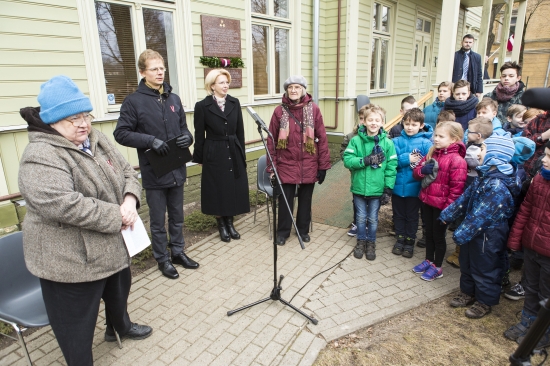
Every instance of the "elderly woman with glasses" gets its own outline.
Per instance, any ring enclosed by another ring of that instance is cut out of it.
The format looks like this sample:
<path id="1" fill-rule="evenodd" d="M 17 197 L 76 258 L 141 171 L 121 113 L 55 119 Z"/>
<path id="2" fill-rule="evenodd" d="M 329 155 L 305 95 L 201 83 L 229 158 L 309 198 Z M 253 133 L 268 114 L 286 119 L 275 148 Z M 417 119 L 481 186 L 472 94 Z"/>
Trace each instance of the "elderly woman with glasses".
<path id="1" fill-rule="evenodd" d="M 121 337 L 139 339 L 147 338 L 152 332 L 151 327 L 131 322 L 127 310 L 127 302 L 131 284 L 130 258 L 122 237 L 121 230 L 132 227 L 137 219 L 142 188 L 134 170 L 106 136 L 91 126 L 91 102 L 67 76 L 56 76 L 42 85 L 38 100 L 41 108 L 23 108 L 20 113 L 27 122 L 29 142 L 21 158 L 19 174 L 19 187 L 27 205 L 27 212 L 22 226 L 25 261 L 30 272 L 39 277 L 50 323 L 68 365 L 93 365 L 92 343 L 99 310 L 100 300 L 104 299 L 107 328 L 105 334 L 105 341 L 116 341 L 115 329 Z"/>
<path id="2" fill-rule="evenodd" d="M 231 77 L 230 73 L 223 69 L 214 69 L 208 73 L 205 79 L 205 89 L 208 95 L 201 101 L 196 103 L 194 111 L 195 144 L 193 156 L 193 161 L 202 165 L 201 190 L 201 209 L 204 214 L 216 216 L 221 241 L 228 242 L 232 239 L 240 239 L 240 235 L 236 230 L 233 224 L 233 217 L 250 211 L 248 181 L 246 167 L 245 142 L 243 119 L 240 101 L 228 94 Z"/>

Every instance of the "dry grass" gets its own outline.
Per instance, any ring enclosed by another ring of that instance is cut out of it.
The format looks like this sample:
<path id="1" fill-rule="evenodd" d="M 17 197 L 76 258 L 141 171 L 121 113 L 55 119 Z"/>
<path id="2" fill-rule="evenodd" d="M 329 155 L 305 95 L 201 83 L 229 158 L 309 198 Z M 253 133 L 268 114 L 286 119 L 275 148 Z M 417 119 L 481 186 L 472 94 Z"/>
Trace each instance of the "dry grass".
<path id="1" fill-rule="evenodd" d="M 379 324 L 362 330 L 332 342 L 320 354 L 314 366 L 397 365 L 508 365 L 508 356 L 515 351 L 517 344 L 504 338 L 502 334 L 508 327 L 517 322 L 516 315 L 522 308 L 523 301 L 511 301 L 502 297 L 500 305 L 494 307 L 491 314 L 479 320 L 468 319 L 464 315 L 464 308 L 458 309 L 451 308 L 448 304 L 453 295 L 450 295 L 424 305 Z M 532 361 L 536 365 L 543 359 L 537 355 Z M 512 279 L 517 279 L 519 272 L 512 273 Z"/>

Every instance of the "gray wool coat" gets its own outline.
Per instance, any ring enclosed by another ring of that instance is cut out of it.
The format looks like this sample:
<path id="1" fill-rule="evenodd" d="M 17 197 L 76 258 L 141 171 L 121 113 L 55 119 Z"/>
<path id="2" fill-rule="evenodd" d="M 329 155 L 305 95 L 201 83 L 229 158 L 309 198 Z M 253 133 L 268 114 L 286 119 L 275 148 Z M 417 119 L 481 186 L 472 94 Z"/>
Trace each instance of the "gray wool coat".
<path id="1" fill-rule="evenodd" d="M 25 261 L 29 271 L 38 277 L 57 282 L 73 283 L 100 280 L 129 267 L 130 259 L 121 234 L 122 218 L 120 210 L 125 194 L 132 193 L 139 200 L 141 193 L 141 186 L 137 178 L 137 174 L 112 143 L 99 131 L 92 129 L 89 136 L 93 157 L 84 152 L 64 137 L 40 132 L 29 132 L 29 142 L 20 161 L 19 188 L 27 204 L 27 212 L 22 226 Z"/>

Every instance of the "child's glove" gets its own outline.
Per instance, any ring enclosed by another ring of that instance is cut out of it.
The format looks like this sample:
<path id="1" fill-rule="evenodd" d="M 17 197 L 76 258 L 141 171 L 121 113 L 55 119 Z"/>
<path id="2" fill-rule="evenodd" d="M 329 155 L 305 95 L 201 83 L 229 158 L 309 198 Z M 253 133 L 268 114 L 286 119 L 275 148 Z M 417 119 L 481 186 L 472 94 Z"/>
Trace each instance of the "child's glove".
<path id="1" fill-rule="evenodd" d="M 380 199 L 380 205 L 385 205 L 389 203 L 392 192 L 393 191 L 389 188 L 384 188 L 384 192 Z"/>
<path id="2" fill-rule="evenodd" d="M 364 157 L 363 160 L 365 166 L 378 165 L 382 163 L 385 159 L 385 156 L 383 152 L 375 153 L 374 152 L 369 155 Z"/>
<path id="3" fill-rule="evenodd" d="M 425 165 L 421 168 L 421 173 L 424 175 L 429 175 L 433 173 L 434 164 L 430 163 Z"/>

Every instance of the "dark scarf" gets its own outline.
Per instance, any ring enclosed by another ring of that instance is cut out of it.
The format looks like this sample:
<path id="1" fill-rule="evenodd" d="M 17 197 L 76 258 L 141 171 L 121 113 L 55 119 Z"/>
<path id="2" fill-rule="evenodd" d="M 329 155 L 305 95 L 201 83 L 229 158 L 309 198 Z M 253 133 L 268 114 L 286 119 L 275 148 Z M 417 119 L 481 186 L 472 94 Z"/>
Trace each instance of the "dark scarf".
<path id="1" fill-rule="evenodd" d="M 542 166 L 540 173 L 543 178 L 548 181 L 549 179 L 550 181 L 550 170 L 548 170 L 543 167 Z"/>
<path id="2" fill-rule="evenodd" d="M 29 124 L 27 128 L 28 132 L 40 132 L 53 135 L 62 136 L 58 131 L 51 127 L 51 125 L 44 123 L 41 119 L 39 114 L 40 110 L 40 107 L 26 107 L 20 109 L 20 114 L 23 119 Z"/>
<path id="3" fill-rule="evenodd" d="M 473 109 L 475 108 L 479 101 L 476 97 L 471 94 L 466 101 L 461 101 L 455 100 L 453 96 L 445 100 L 444 110 L 448 110 L 453 111 L 457 117 L 463 116 L 469 113 Z"/>
<path id="4" fill-rule="evenodd" d="M 308 93 L 304 96 L 296 103 L 289 99 L 285 92 L 282 99 L 283 105 L 278 138 L 276 149 L 286 149 L 288 145 L 289 129 L 291 119 L 294 120 L 288 113 L 286 108 L 291 111 L 293 110 L 302 109 L 302 128 L 303 144 L 305 151 L 312 155 L 316 153 L 314 141 L 315 140 L 314 129 L 314 120 L 312 98 Z"/>
<path id="5" fill-rule="evenodd" d="M 520 86 L 519 82 L 511 86 L 505 86 L 500 82 L 496 85 L 495 91 L 496 97 L 498 102 L 506 102 L 510 100 L 515 95 L 518 90 Z"/>
<path id="6" fill-rule="evenodd" d="M 523 132 L 524 128 L 518 127 L 513 127 L 511 123 L 509 122 L 503 126 L 503 128 L 506 132 L 510 132 L 512 136 L 514 136 L 518 133 Z"/>

